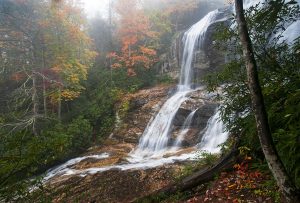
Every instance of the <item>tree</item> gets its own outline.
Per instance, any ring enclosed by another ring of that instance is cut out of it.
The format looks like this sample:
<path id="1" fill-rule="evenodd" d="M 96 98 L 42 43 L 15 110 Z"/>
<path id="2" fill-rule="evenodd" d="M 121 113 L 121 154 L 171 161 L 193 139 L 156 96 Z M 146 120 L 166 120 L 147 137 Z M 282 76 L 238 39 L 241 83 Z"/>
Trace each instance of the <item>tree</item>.
<path id="1" fill-rule="evenodd" d="M 61 116 L 62 100 L 69 101 L 77 98 L 84 89 L 81 82 L 87 78 L 87 71 L 93 60 L 96 54 L 90 48 L 91 41 L 87 34 L 84 18 L 80 9 L 73 1 L 59 1 L 57 4 L 49 1 L 13 1 L 5 0 L 0 2 L 0 22 L 3 29 L 0 30 L 2 36 L 6 37 L 0 39 L 1 59 L 1 65 L 6 75 L 5 81 L 13 80 L 10 93 L 4 97 L 8 101 L 5 105 L 7 109 L 14 109 L 5 113 L 7 113 L 5 126 L 12 127 L 13 130 L 26 129 L 30 126 L 34 134 L 37 135 L 39 130 L 38 121 L 47 119 L 49 115 L 47 112 L 51 101 L 52 107 L 52 112 L 57 112 L 59 120 Z M 57 107 L 57 111 L 53 110 L 53 107 Z"/>
<path id="2" fill-rule="evenodd" d="M 52 92 L 50 96 L 53 102 L 57 102 L 58 106 L 57 112 L 60 119 L 61 115 L 61 100 L 69 101 L 78 97 L 84 88 L 80 83 L 83 80 L 87 80 L 87 69 L 92 65 L 92 61 L 97 54 L 89 49 L 91 41 L 87 34 L 84 17 L 83 18 L 80 8 L 75 3 L 64 1 L 60 1 L 56 6 L 44 13 L 47 14 L 46 15 L 41 23 L 44 29 L 43 34 L 44 40 L 46 44 L 46 51 L 51 61 L 48 61 L 48 66 L 57 76 L 60 82 L 51 87 L 57 90 Z"/>
<path id="3" fill-rule="evenodd" d="M 252 106 L 255 116 L 258 136 L 261 144 L 262 149 L 269 167 L 273 175 L 276 180 L 279 187 L 283 193 L 285 197 L 288 202 L 299 202 L 300 198 L 296 192 L 297 191 L 295 187 L 292 183 L 282 162 L 278 154 L 275 146 L 273 141 L 269 125 L 266 109 L 264 104 L 264 100 L 260 84 L 258 77 L 257 66 L 252 47 L 252 43 L 249 35 L 246 21 L 244 16 L 243 9 L 243 0 L 235 0 L 236 16 L 239 29 L 240 40 L 242 44 L 244 57 L 246 62 L 247 75 L 248 79 L 248 84 L 251 96 Z"/>
<path id="4" fill-rule="evenodd" d="M 142 9 L 138 8 L 138 0 L 127 1 L 123 0 L 119 0 L 115 6 L 115 8 L 120 17 L 118 28 L 118 35 L 121 42 L 121 50 L 119 54 L 113 53 L 108 54 L 108 58 L 114 58 L 115 62 L 111 67 L 117 68 L 122 67 L 126 67 L 128 71 L 128 75 L 133 76 L 137 73 L 134 70 L 136 66 L 141 66 L 146 68 L 150 68 L 156 61 L 156 51 L 151 45 L 153 40 L 157 40 L 157 33 L 151 31 L 151 27 L 149 19 L 145 14 Z"/>

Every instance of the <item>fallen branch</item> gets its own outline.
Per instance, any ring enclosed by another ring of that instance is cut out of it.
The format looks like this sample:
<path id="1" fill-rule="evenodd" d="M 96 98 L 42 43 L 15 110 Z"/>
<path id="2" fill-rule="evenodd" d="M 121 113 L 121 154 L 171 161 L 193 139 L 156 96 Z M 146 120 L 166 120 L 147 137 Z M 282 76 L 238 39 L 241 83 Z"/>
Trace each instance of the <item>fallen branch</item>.
<path id="1" fill-rule="evenodd" d="M 173 194 L 175 194 L 179 192 L 184 192 L 192 189 L 200 185 L 208 182 L 212 180 L 216 175 L 224 170 L 232 168 L 235 163 L 236 163 L 239 153 L 238 149 L 239 143 L 239 141 L 240 140 L 236 141 L 234 146 L 231 151 L 218 161 L 217 163 L 210 167 L 207 167 L 183 179 L 179 182 L 177 182 L 163 188 L 153 192 L 153 193 L 147 195 L 134 200 L 131 202 L 143 202 L 143 200 L 147 200 L 151 202 L 151 200 L 155 197 L 167 197 Z"/>

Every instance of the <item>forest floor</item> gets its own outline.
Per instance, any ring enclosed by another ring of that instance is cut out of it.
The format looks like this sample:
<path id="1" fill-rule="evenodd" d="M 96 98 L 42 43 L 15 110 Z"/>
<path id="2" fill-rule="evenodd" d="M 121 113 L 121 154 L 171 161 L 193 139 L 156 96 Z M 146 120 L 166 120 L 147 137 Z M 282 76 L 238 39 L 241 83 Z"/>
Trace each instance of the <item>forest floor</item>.
<path id="1" fill-rule="evenodd" d="M 252 169 L 248 166 L 251 165 L 251 161 L 244 161 L 239 164 L 235 164 L 232 170 L 223 172 L 216 177 L 216 179 L 209 183 L 205 190 L 203 187 L 196 188 L 194 191 L 190 191 L 190 194 L 187 200 L 181 201 L 177 201 L 184 203 L 200 203 L 204 202 L 213 203 L 217 202 L 228 203 L 271 203 L 280 202 L 280 194 L 276 185 L 270 173 L 265 171 L 263 172 L 259 170 Z"/>

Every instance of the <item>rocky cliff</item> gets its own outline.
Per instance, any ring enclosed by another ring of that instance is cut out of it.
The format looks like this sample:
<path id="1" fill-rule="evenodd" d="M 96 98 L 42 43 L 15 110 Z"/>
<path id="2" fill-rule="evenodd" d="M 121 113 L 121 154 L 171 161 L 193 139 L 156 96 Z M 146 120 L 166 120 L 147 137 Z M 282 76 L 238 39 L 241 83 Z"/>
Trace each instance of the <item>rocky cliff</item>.
<path id="1" fill-rule="evenodd" d="M 215 47 L 214 36 L 216 32 L 219 25 L 224 24 L 230 23 L 226 20 L 231 14 L 230 7 L 226 7 L 221 9 L 217 17 L 216 22 L 210 25 L 204 37 L 204 44 L 202 47 L 198 46 L 194 48 L 196 49 L 193 63 L 194 71 L 194 83 L 201 83 L 201 79 L 208 73 L 219 70 L 225 62 L 225 55 L 219 50 Z M 186 30 L 177 33 L 172 41 L 172 44 L 168 53 L 162 54 L 160 57 L 160 74 L 165 74 L 169 75 L 172 79 L 178 79 L 179 77 L 181 65 L 183 49 L 184 46 L 182 41 L 183 35 Z"/>

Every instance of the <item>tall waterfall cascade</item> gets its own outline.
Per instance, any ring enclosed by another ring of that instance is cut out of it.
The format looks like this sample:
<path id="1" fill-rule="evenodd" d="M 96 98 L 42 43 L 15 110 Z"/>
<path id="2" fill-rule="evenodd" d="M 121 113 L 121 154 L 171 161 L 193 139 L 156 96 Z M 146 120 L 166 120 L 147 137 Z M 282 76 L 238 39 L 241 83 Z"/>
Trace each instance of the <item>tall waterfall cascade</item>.
<path id="1" fill-rule="evenodd" d="M 129 153 L 127 159 L 128 163 L 124 163 L 96 168 L 89 168 L 81 170 L 72 168 L 72 164 L 89 158 L 96 159 L 110 158 L 110 154 L 103 154 L 100 156 L 92 156 L 82 157 L 70 161 L 49 171 L 44 179 L 46 181 L 55 176 L 60 175 L 79 175 L 83 177 L 88 174 L 93 174 L 113 169 L 127 170 L 132 169 L 143 169 L 156 167 L 165 164 L 175 163 L 174 161 L 192 160 L 199 156 L 197 155 L 196 148 L 210 152 L 215 153 L 220 151 L 219 144 L 223 143 L 228 138 L 228 133 L 223 131 L 223 123 L 218 120 L 219 116 L 218 112 L 211 118 L 207 126 L 206 132 L 200 144 L 195 143 L 194 151 L 178 155 L 164 156 L 168 153 L 175 152 L 181 148 L 181 144 L 184 137 L 188 132 L 190 126 L 197 111 L 197 109 L 191 112 L 187 117 L 177 138 L 171 142 L 170 136 L 175 116 L 182 104 L 189 99 L 189 94 L 199 89 L 192 89 L 193 61 L 195 53 L 195 48 L 202 47 L 209 26 L 217 21 L 219 10 L 216 10 L 209 13 L 202 19 L 185 32 L 183 39 L 184 48 L 180 80 L 176 91 L 163 105 L 157 114 L 151 120 L 148 124 L 141 137 L 138 146 L 133 151 Z"/>
<path id="2" fill-rule="evenodd" d="M 138 156 L 140 159 L 152 157 L 157 157 L 161 156 L 166 152 L 170 150 L 170 147 L 168 146 L 170 139 L 171 129 L 175 115 L 180 107 L 188 98 L 188 94 L 194 91 L 191 87 L 192 83 L 193 69 L 193 61 L 196 47 L 203 47 L 205 36 L 207 32 L 208 28 L 211 24 L 216 22 L 217 17 L 220 11 L 216 10 L 209 13 L 197 23 L 184 33 L 183 40 L 184 48 L 182 60 L 181 69 L 180 80 L 175 94 L 167 100 L 158 113 L 152 120 L 148 125 L 141 138 L 138 146 L 135 151 L 130 154 L 133 159 L 129 159 L 129 161 L 135 161 Z M 180 134 L 178 138 L 173 147 L 178 147 L 184 134 Z"/>

